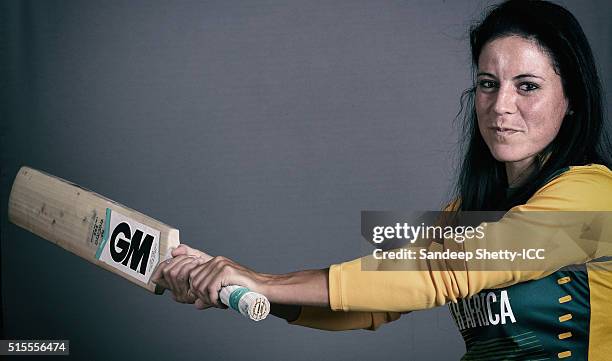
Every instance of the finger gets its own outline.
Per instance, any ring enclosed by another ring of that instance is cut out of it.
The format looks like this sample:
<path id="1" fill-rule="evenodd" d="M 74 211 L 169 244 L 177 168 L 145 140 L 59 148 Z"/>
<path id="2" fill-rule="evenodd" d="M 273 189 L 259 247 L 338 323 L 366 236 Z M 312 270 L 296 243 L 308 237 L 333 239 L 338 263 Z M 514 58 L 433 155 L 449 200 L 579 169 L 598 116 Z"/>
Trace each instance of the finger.
<path id="1" fill-rule="evenodd" d="M 191 284 L 197 283 L 201 285 L 205 278 L 212 274 L 218 266 L 227 260 L 223 257 L 215 257 L 210 260 L 202 264 L 202 266 L 197 268 L 199 269 L 190 274 L 190 280 Z M 204 260 L 200 261 L 201 262 Z"/>
<path id="2" fill-rule="evenodd" d="M 203 252 L 200 251 L 185 244 L 181 244 L 176 248 L 172 250 L 172 256 L 175 257 L 181 255 L 187 255 L 199 257 Z"/>
<path id="3" fill-rule="evenodd" d="M 191 283 L 191 276 L 194 271 L 203 264 L 198 263 L 197 261 L 193 261 L 183 266 L 181 270 L 181 274 L 180 275 L 182 279 L 184 279 L 186 285 L 189 286 Z"/>
<path id="4" fill-rule="evenodd" d="M 207 262 L 196 267 L 190 272 L 189 277 L 190 288 L 195 295 L 200 298 L 207 303 L 209 301 L 207 293 L 205 287 L 203 287 L 202 281 L 204 277 L 209 271 L 210 266 L 210 262 Z"/>
<path id="5" fill-rule="evenodd" d="M 177 259 L 173 258 L 169 258 L 169 259 L 163 261 L 159 263 L 151 276 L 153 280 L 156 280 L 163 279 L 163 274 L 167 267 L 171 265 Z"/>
<path id="6" fill-rule="evenodd" d="M 152 281 L 154 284 L 158 286 L 163 288 L 164 289 L 171 289 L 170 285 L 162 278 L 161 279 L 153 280 Z"/>
<path id="7" fill-rule="evenodd" d="M 184 301 L 189 303 L 193 303 L 197 297 L 192 293 L 190 293 L 189 274 L 192 269 L 198 266 L 197 262 L 193 261 L 189 262 L 185 262 L 181 265 L 177 265 L 176 288 L 174 292 L 181 295 L 181 297 Z"/>
<path id="8" fill-rule="evenodd" d="M 181 256 L 185 257 L 172 264 L 168 267 L 170 269 L 167 271 L 170 277 L 166 280 L 170 285 L 174 293 L 178 295 L 185 292 L 187 287 L 188 287 L 187 283 L 188 281 L 185 275 L 182 275 L 181 271 L 185 265 L 193 262 L 193 258 L 185 256 Z"/>
<path id="9" fill-rule="evenodd" d="M 218 258 L 204 263 L 202 265 L 193 270 L 190 274 L 190 282 L 191 288 L 196 295 L 203 300 L 208 303 L 210 303 L 209 293 L 207 289 L 209 282 L 209 277 L 214 271 L 215 266 L 218 262 Z"/>
<path id="10" fill-rule="evenodd" d="M 187 259 L 194 260 L 187 256 L 178 256 L 178 257 L 170 259 L 164 262 L 160 267 L 161 271 L 160 271 L 163 278 L 166 284 L 170 286 L 169 289 L 174 289 L 174 281 L 172 278 L 174 277 L 172 273 L 173 269 L 175 269 L 177 264 L 180 264 L 183 260 Z"/>
<path id="11" fill-rule="evenodd" d="M 196 299 L 195 303 L 194 304 L 197 309 L 202 310 L 212 307 L 211 305 L 206 304 L 200 299 Z"/>
<path id="12" fill-rule="evenodd" d="M 221 308 L 223 304 L 220 302 L 219 293 L 222 287 L 222 278 L 224 275 L 223 273 L 229 268 L 227 260 L 221 258 L 217 258 L 213 265 L 211 264 L 209 272 L 203 276 L 199 288 L 201 291 L 205 287 L 210 303 L 216 307 Z"/>
<path id="13" fill-rule="evenodd" d="M 151 277 L 151 281 L 157 285 L 158 285 L 168 290 L 169 286 L 169 285 L 164 278 L 163 275 L 164 268 L 169 264 L 165 262 L 160 262 L 154 271 Z"/>
<path id="14" fill-rule="evenodd" d="M 199 250 L 192 248 L 185 244 L 182 244 L 171 252 L 173 256 L 184 255 L 189 255 L 204 259 L 204 261 L 208 261 L 213 257 Z"/>
<path id="15" fill-rule="evenodd" d="M 175 248 L 171 251 L 172 256 L 175 257 L 182 255 L 187 255 L 189 254 L 189 250 L 192 248 L 184 244 L 182 244 Z"/>
<path id="16" fill-rule="evenodd" d="M 165 261 L 159 263 L 151 276 L 151 279 L 154 281 L 162 278 L 163 277 L 162 274 L 163 268 L 169 263 Z"/>
<path id="17" fill-rule="evenodd" d="M 195 302 L 198 298 L 193 293 L 190 289 L 187 289 L 186 293 L 185 291 L 184 303 L 195 303 Z"/>
<path id="18" fill-rule="evenodd" d="M 227 273 L 231 268 L 233 264 L 231 261 L 223 257 L 216 257 L 207 264 L 206 272 L 200 271 L 196 277 L 191 280 L 192 288 L 196 288 L 198 297 L 206 301 L 215 307 L 224 308 L 224 307 L 220 301 L 219 293 L 223 285 L 222 282 Z"/>
<path id="19" fill-rule="evenodd" d="M 212 264 L 209 262 L 205 262 L 203 259 L 199 258 L 195 261 L 194 262 L 198 264 L 195 268 L 190 271 L 189 276 L 190 284 L 193 284 L 193 282 L 202 277 L 201 275 L 206 273 L 208 268 Z"/>
<path id="20" fill-rule="evenodd" d="M 170 282 L 165 277 L 172 268 L 175 263 L 185 258 L 185 256 L 175 258 L 171 258 L 162 262 L 160 262 L 152 274 L 151 279 L 154 283 L 164 288 L 168 289 L 172 289 Z M 193 259 L 193 255 L 189 257 Z"/>

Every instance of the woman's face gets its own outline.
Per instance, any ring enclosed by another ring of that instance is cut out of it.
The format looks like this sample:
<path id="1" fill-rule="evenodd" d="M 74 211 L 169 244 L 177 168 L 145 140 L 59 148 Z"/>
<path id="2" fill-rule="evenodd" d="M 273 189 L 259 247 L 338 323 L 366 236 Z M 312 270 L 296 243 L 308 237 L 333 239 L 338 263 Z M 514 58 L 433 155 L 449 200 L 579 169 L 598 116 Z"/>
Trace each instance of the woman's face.
<path id="1" fill-rule="evenodd" d="M 530 164 L 534 157 L 553 141 L 559 130 L 568 106 L 563 90 L 560 76 L 555 73 L 552 60 L 538 45 L 535 41 L 516 36 L 506 36 L 491 41 L 484 46 L 479 58 L 475 103 L 479 130 L 494 158 L 502 162 L 517 162 L 516 164 Z"/>

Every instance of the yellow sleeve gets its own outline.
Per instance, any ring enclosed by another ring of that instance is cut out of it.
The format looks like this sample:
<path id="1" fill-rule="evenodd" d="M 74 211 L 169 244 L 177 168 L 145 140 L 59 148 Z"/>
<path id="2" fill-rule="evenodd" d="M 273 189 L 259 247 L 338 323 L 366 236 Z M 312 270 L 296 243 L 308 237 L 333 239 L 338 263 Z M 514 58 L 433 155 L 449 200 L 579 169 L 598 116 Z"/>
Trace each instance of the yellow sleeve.
<path id="1" fill-rule="evenodd" d="M 299 318 L 289 323 L 293 325 L 298 325 L 313 328 L 332 331 L 353 330 L 357 329 L 376 330 L 383 324 L 394 321 L 400 318 L 401 314 L 396 312 L 361 312 L 357 311 L 349 312 L 341 312 L 333 311 L 329 308 L 308 306 L 302 306 Z"/>
<path id="2" fill-rule="evenodd" d="M 528 271 L 512 269 L 496 271 L 472 271 L 466 264 L 458 271 L 442 261 L 425 260 L 419 269 L 428 271 L 361 271 L 362 258 L 331 266 L 329 273 L 330 308 L 335 311 L 402 312 L 439 306 L 458 299 L 472 296 L 483 289 L 504 287 L 520 282 L 541 278 L 566 265 L 582 263 L 594 258 L 612 255 L 609 244 L 612 237 L 612 224 L 599 224 L 597 241 L 574 234 L 564 234 L 566 223 L 572 223 L 572 219 L 556 219 L 538 223 L 525 215 L 526 211 L 612 211 L 612 172 L 602 165 L 590 165 L 573 167 L 538 190 L 526 204 L 518 206 L 500 220 L 486 225 L 483 241 L 458 244 L 451 239 L 438 246 L 446 248 L 467 250 L 483 247 L 507 246 L 509 236 L 518 230 L 531 234 L 551 235 L 563 245 L 563 251 L 558 256 L 547 258 L 545 265 L 540 270 Z M 439 262 L 434 268 L 431 262 Z"/>

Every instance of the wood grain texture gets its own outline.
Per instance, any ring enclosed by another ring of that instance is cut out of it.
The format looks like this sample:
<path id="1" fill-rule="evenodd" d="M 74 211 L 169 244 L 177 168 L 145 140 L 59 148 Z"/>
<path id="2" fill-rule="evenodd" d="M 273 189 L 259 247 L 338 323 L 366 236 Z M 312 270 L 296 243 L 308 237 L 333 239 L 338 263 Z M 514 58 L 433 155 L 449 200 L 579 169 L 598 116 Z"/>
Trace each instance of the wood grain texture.
<path id="1" fill-rule="evenodd" d="M 24 166 L 17 173 L 9 198 L 9 221 L 71 252 L 152 292 L 162 293 L 164 289 L 158 288 L 151 282 L 145 283 L 96 259 L 96 253 L 100 239 L 96 235 L 95 228 L 107 223 L 105 217 L 107 207 L 130 218 L 160 231 L 159 247 L 159 261 L 164 260 L 168 256 L 170 249 L 179 246 L 179 231 L 159 221 L 70 182 L 34 169 Z"/>

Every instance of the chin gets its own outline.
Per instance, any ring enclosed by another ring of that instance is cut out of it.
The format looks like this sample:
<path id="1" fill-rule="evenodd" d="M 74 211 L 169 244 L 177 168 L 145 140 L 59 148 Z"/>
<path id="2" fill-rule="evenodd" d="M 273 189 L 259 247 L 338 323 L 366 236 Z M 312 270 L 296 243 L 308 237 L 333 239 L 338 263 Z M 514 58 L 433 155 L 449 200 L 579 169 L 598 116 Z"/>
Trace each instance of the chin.
<path id="1" fill-rule="evenodd" d="M 490 149 L 491 153 L 494 159 L 501 162 L 517 162 L 533 156 L 527 152 L 519 152 L 515 149 L 508 149 L 508 147 L 494 147 Z"/>

